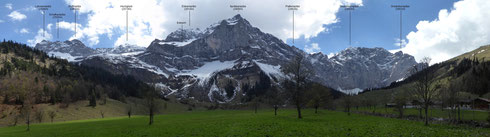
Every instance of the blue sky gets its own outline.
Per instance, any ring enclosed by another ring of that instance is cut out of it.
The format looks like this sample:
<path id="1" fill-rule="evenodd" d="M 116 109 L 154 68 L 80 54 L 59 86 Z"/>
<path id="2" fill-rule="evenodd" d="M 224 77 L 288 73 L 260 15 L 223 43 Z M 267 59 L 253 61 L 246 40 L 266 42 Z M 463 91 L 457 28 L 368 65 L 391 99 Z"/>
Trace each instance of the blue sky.
<path id="1" fill-rule="evenodd" d="M 53 7 L 46 13 L 65 13 L 59 38 L 56 35 L 56 20 L 46 15 L 46 24 L 52 24 L 51 28 L 46 33 L 52 37 L 46 38 L 52 41 L 58 40 L 62 41 L 73 38 L 81 39 L 87 46 L 94 48 L 110 47 L 124 43 L 135 44 L 139 46 L 147 46 L 154 39 L 163 39 L 166 35 L 180 27 L 174 23 L 177 21 L 186 20 L 187 14 L 181 9 L 180 4 L 196 4 L 197 8 L 193 13 L 194 27 L 204 28 L 219 20 L 231 17 L 237 13 L 230 10 L 228 5 L 237 4 L 246 4 L 247 8 L 240 13 L 255 26 L 284 40 L 289 44 L 292 44 L 290 14 L 285 8 L 284 4 L 298 4 L 302 6 L 298 12 L 296 23 L 297 38 L 294 45 L 299 48 L 314 52 L 321 52 L 325 54 L 336 53 L 348 47 L 348 12 L 338 8 L 339 3 L 362 3 L 361 7 L 352 12 L 352 47 L 382 47 L 389 50 L 395 50 L 400 48 L 394 45 L 399 35 L 399 12 L 389 6 L 396 4 L 411 5 L 403 14 L 403 38 L 408 41 L 407 46 L 401 50 L 412 55 L 417 59 L 427 56 L 434 58 L 436 63 L 474 49 L 482 45 L 489 44 L 490 40 L 485 40 L 490 34 L 490 28 L 488 19 L 490 4 L 487 0 L 309 0 L 291 2 L 272 0 L 254 1 L 240 0 L 234 1 L 204 0 L 200 1 L 190 0 L 144 0 L 136 2 L 128 0 L 3 0 L 0 3 L 0 38 L 31 44 L 31 45 L 43 38 L 37 33 L 42 27 L 42 14 L 33 6 L 38 5 L 49 5 Z M 130 40 L 125 42 L 124 27 L 125 14 L 117 6 L 126 3 L 132 3 L 134 8 L 130 13 Z M 74 17 L 73 12 L 68 8 L 68 4 L 79 4 L 83 6 L 78 17 L 79 32 L 75 38 L 73 28 Z M 311 48 L 313 44 L 318 48 Z"/>
<path id="2" fill-rule="evenodd" d="M 352 47 L 382 47 L 389 50 L 398 49 L 400 48 L 394 45 L 394 44 L 399 36 L 399 12 L 392 8 L 391 5 L 410 5 L 411 7 L 403 11 L 403 26 L 402 35 L 404 39 L 407 34 L 412 31 L 416 31 L 416 26 L 420 20 L 433 20 L 437 19 L 438 14 L 441 9 L 450 9 L 456 0 L 363 0 L 363 5 L 352 12 Z M 349 47 L 349 16 L 348 11 L 342 10 L 336 15 L 341 22 L 325 26 L 331 30 L 321 33 L 316 37 L 308 39 L 295 39 L 295 45 L 304 49 L 304 45 L 310 45 L 317 42 L 319 46 L 324 54 L 335 53 Z M 292 40 L 288 40 L 288 44 L 292 44 Z"/>
<path id="3" fill-rule="evenodd" d="M 4 0 L 0 2 L 1 9 L 0 12 L 0 20 L 4 21 L 0 23 L 0 27 L 4 32 L 0 37 L 8 40 L 12 40 L 28 44 L 28 40 L 33 38 L 37 35 L 37 31 L 42 28 L 43 20 L 43 14 L 38 10 L 34 8 L 37 5 L 49 5 L 53 6 L 46 12 L 45 19 L 45 25 L 52 24 L 52 29 L 46 31 L 46 33 L 52 35 L 52 41 L 63 41 L 67 40 L 75 34 L 74 32 L 66 29 L 59 29 L 59 39 L 57 36 L 56 21 L 57 20 L 48 15 L 51 13 L 62 13 L 67 14 L 59 21 L 74 22 L 75 15 L 73 11 L 71 11 L 67 4 L 63 1 L 59 0 L 38 0 L 34 1 L 28 0 Z M 92 47 L 94 48 L 109 47 L 113 46 L 115 34 L 110 38 L 106 35 L 102 36 L 99 44 Z M 13 20 L 11 17 L 7 16 L 13 12 L 13 11 L 17 11 L 25 15 L 27 17 L 19 21 L 17 20 Z M 78 24 L 86 24 L 88 14 L 79 14 L 77 20 Z M 19 32 L 23 29 L 27 29 L 28 33 L 23 33 Z M 117 34 L 122 35 L 123 33 L 116 30 L 113 31 Z M 12 10 L 6 7 L 10 4 L 12 5 Z"/>

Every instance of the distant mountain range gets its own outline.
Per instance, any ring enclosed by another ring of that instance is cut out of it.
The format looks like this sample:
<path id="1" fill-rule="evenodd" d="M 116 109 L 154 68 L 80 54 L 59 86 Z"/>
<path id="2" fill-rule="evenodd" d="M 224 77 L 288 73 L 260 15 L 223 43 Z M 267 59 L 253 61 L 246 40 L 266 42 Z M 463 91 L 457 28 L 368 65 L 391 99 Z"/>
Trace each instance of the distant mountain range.
<path id="1" fill-rule="evenodd" d="M 62 42 L 53 42 L 43 41 L 37 44 L 35 48 L 42 50 L 51 55 L 66 59 L 72 62 L 105 69 L 115 74 L 121 74 L 130 75 L 145 82 L 155 84 L 162 89 L 163 95 L 174 95 L 179 98 L 192 98 L 205 101 L 215 101 L 222 102 L 239 101 L 249 93 L 243 88 L 256 87 L 260 84 L 268 84 L 268 86 L 279 86 L 279 82 L 285 78 L 280 70 L 281 66 L 287 63 L 294 57 L 298 55 L 305 56 L 306 60 L 305 65 L 315 70 L 316 74 L 311 80 L 346 93 L 355 93 L 367 88 L 374 88 L 387 86 L 391 83 L 405 78 L 410 67 L 417 64 L 413 56 L 399 52 L 393 53 L 381 48 L 348 48 L 329 58 L 328 56 L 321 53 L 309 54 L 293 46 L 288 45 L 273 35 L 263 32 L 258 28 L 254 27 L 245 19 L 237 15 L 231 18 L 223 20 L 205 29 L 190 29 L 178 30 L 171 33 L 163 40 L 156 39 L 146 48 L 130 45 L 122 45 L 114 48 L 102 49 L 94 49 L 87 47 L 78 40 L 74 40 Z M 235 88 L 225 88 L 230 86 Z"/>

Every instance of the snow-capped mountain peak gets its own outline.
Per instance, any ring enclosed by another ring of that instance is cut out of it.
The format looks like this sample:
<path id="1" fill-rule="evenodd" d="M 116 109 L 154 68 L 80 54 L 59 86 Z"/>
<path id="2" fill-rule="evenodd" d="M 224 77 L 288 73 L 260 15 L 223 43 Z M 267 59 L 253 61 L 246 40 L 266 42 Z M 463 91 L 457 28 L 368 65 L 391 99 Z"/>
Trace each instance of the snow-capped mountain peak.
<path id="1" fill-rule="evenodd" d="M 362 89 L 386 86 L 392 82 L 405 77 L 406 71 L 416 63 L 412 56 L 399 52 L 393 54 L 382 48 L 363 48 L 357 47 L 349 48 L 338 53 L 330 58 L 322 53 L 309 54 L 295 47 L 288 45 L 281 40 L 270 34 L 262 32 L 259 28 L 254 27 L 245 19 L 239 15 L 223 20 L 203 30 L 197 29 L 189 29 L 177 30 L 171 33 L 163 40 L 156 39 L 145 49 L 140 49 L 136 46 L 128 45 L 119 46 L 109 49 L 98 49 L 96 53 L 84 58 L 80 63 L 91 66 L 106 69 L 113 73 L 133 76 L 142 81 L 156 84 L 161 88 L 164 95 L 174 95 L 181 99 L 191 97 L 198 100 L 225 102 L 236 100 L 248 95 L 252 87 L 269 87 L 278 85 L 281 80 L 285 78 L 280 70 L 283 65 L 289 63 L 291 59 L 298 55 L 306 57 L 305 65 L 317 73 L 309 79 L 321 84 L 347 92 L 357 92 Z M 39 45 L 45 45 L 50 42 L 44 41 Z M 139 49 L 135 53 L 133 49 Z"/>
<path id="2" fill-rule="evenodd" d="M 238 25 L 236 24 L 251 26 L 249 22 L 246 19 L 242 18 L 240 14 L 238 14 L 233 17 L 228 19 L 222 20 L 221 24 L 230 25 Z"/>
<path id="3" fill-rule="evenodd" d="M 59 41 L 52 42 L 44 40 L 41 42 L 36 44 L 35 48 L 44 51 L 48 53 L 48 55 L 51 55 L 62 58 L 67 59 L 70 61 L 75 61 L 77 57 L 78 58 L 84 57 L 90 55 L 95 54 L 95 50 L 85 46 L 82 42 L 76 39 L 75 39 L 68 41 L 68 40 L 63 42 Z"/>

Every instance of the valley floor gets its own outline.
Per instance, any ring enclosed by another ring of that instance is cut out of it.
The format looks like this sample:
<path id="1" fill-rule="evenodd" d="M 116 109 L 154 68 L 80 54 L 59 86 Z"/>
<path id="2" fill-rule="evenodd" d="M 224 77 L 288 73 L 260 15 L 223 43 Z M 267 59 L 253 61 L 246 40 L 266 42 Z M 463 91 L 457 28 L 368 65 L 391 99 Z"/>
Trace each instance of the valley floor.
<path id="1" fill-rule="evenodd" d="M 256 114 L 251 110 L 232 110 L 198 111 L 176 113 L 156 116 L 154 125 L 148 126 L 148 117 L 144 116 L 136 116 L 131 118 L 123 117 L 97 119 L 50 123 L 35 124 L 31 126 L 31 131 L 25 131 L 26 126 L 4 127 L 0 129 L 0 135 L 4 137 L 41 136 L 48 136 L 52 137 L 57 136 L 120 136 L 490 136 L 490 129 L 486 128 L 480 128 L 444 125 L 433 124 L 429 126 L 424 126 L 422 122 L 397 119 L 355 114 L 350 116 L 342 112 L 322 110 L 316 115 L 313 110 L 303 110 L 304 119 L 297 119 L 296 110 L 279 110 L 277 116 L 274 116 L 273 110 L 261 110 Z"/>
<path id="2" fill-rule="evenodd" d="M 489 112 L 484 110 L 461 110 L 460 113 L 460 119 L 465 121 L 469 121 L 486 122 L 489 114 Z M 353 107 L 352 110 L 354 112 L 360 112 L 369 113 L 373 114 L 373 110 L 375 114 L 385 114 L 393 116 L 399 116 L 399 112 L 398 112 L 393 108 L 376 107 L 378 108 L 374 109 L 373 107 L 367 108 L 369 107 L 361 107 L 357 108 Z M 449 113 L 451 113 L 451 110 L 447 109 L 435 108 L 430 108 L 428 111 L 428 116 L 431 118 L 435 118 L 439 119 L 440 118 L 449 119 Z M 404 116 L 406 116 L 419 117 L 420 115 L 419 109 L 415 108 L 405 108 L 404 111 Z M 455 111 L 454 114 L 457 119 L 457 111 Z M 423 108 L 422 110 L 422 117 L 424 117 Z"/>

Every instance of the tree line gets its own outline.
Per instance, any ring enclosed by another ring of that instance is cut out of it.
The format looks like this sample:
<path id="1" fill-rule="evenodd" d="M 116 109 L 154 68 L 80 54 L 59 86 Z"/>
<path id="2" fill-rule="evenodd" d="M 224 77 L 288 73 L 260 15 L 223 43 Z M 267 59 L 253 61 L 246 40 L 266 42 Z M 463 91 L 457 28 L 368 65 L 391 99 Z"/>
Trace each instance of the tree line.
<path id="1" fill-rule="evenodd" d="M 478 97 L 488 98 L 490 91 L 488 85 L 490 85 L 490 62 L 474 57 L 473 59 L 465 58 L 458 60 L 453 60 L 434 64 L 430 66 L 431 58 L 425 57 L 416 65 L 411 68 L 407 79 L 401 82 L 395 82 L 388 87 L 371 90 L 367 92 L 363 92 L 356 96 L 344 97 L 342 104 L 348 109 L 354 106 L 374 107 L 373 114 L 375 114 L 375 106 L 380 105 L 385 106 L 385 111 L 387 106 L 394 108 L 400 118 L 404 117 L 404 113 L 405 107 L 409 104 L 419 111 L 418 118 L 423 119 L 425 125 L 429 125 L 430 119 L 427 112 L 437 106 L 443 110 L 447 110 L 448 121 L 451 123 L 458 123 L 462 122 L 461 115 L 461 110 L 463 105 L 467 105 L 474 99 Z"/>
<path id="2" fill-rule="evenodd" d="M 90 67 L 82 65 L 70 63 L 66 60 L 50 56 L 41 51 L 20 43 L 4 40 L 0 45 L 0 97 L 4 100 L 0 103 L 18 106 L 18 115 L 15 119 L 15 125 L 20 118 L 25 120 L 28 126 L 34 115 L 33 112 L 37 113 L 41 113 L 36 104 L 44 103 L 55 104 L 61 104 L 61 107 L 68 107 L 70 103 L 82 100 L 89 100 L 88 106 L 96 107 L 96 101 L 101 100 L 100 104 L 104 104 L 108 98 L 125 102 L 126 97 L 151 98 L 147 103 L 151 114 L 155 114 L 153 99 L 160 98 L 157 90 L 153 86 L 137 80 L 131 76 L 123 75 L 115 75 L 103 69 Z M 54 118 L 55 114 L 50 113 L 50 117 Z"/>

